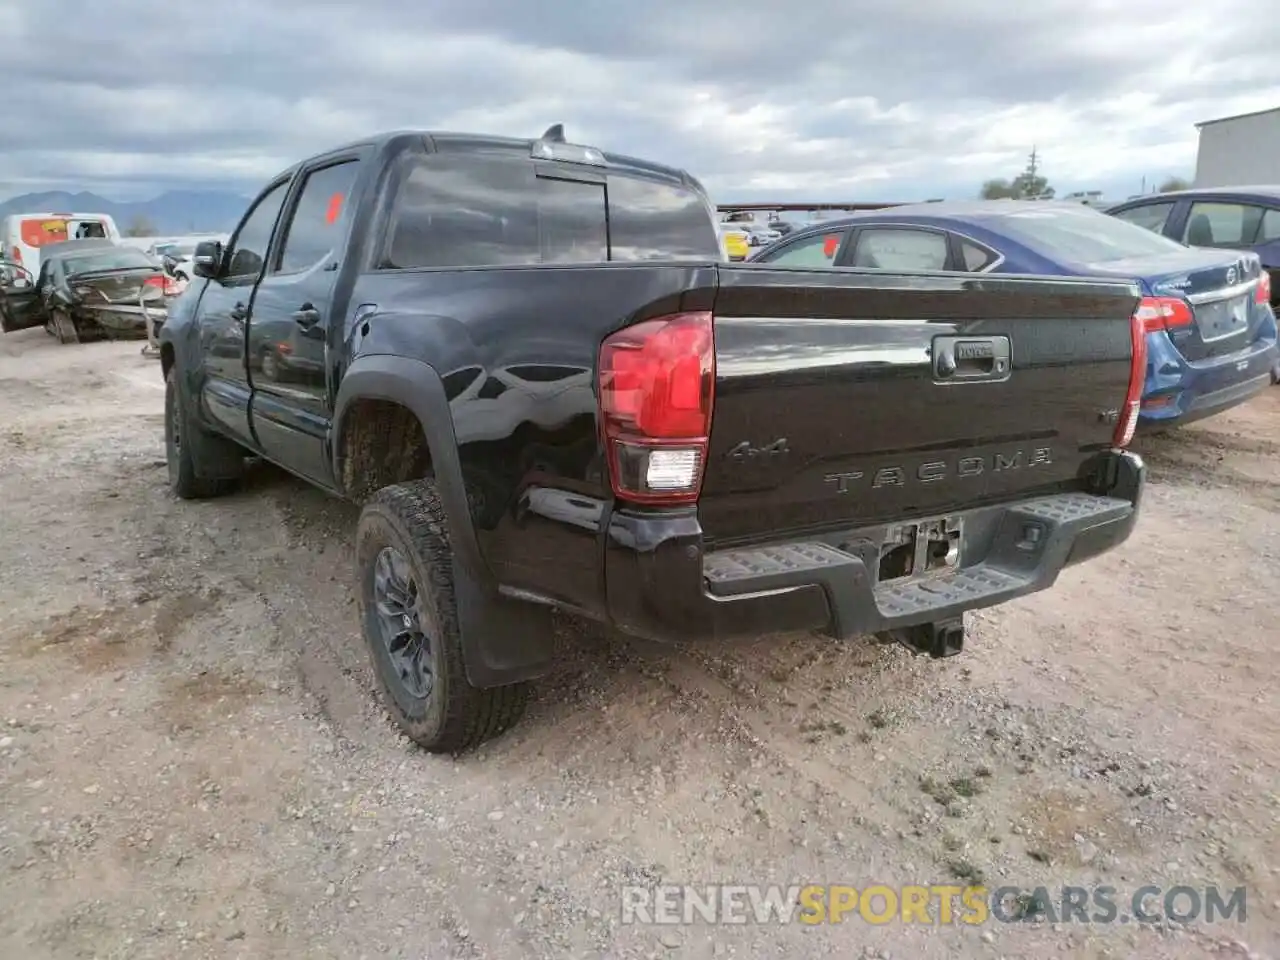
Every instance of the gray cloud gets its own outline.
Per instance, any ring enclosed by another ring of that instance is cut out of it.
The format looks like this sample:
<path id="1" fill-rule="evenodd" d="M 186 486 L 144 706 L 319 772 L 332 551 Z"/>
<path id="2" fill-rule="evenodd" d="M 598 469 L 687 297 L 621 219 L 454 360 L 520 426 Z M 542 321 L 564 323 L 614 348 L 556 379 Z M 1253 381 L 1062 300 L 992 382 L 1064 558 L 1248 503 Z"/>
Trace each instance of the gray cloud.
<path id="1" fill-rule="evenodd" d="M 1220 0 L 1212 5 L 1146 0 L 1043 0 L 1036 5 L 944 3 L 940 0 L 843 0 L 615 3 L 562 0 L 436 0 L 417 9 L 401 0 L 324 3 L 320 0 L 228 0 L 207 10 L 153 0 L 11 2 L 0 5 L 0 129 L 0 195 L 64 186 L 137 196 L 185 185 L 251 190 L 274 171 L 313 151 L 380 129 L 430 126 L 528 136 L 563 120 L 572 138 L 686 167 L 723 199 L 755 197 L 886 199 L 971 195 L 984 177 L 1016 173 L 1034 142 L 1055 185 L 1133 191 L 1141 179 L 1191 171 L 1195 121 L 1280 103 L 1273 47 L 1254 0 Z"/>

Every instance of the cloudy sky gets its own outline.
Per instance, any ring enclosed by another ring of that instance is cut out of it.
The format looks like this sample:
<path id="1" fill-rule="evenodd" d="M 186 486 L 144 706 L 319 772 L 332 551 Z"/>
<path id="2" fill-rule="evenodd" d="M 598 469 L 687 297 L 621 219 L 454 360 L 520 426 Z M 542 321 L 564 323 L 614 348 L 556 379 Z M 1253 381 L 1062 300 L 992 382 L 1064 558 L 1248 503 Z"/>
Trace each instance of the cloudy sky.
<path id="1" fill-rule="evenodd" d="M 115 199 L 141 199 L 173 187 L 218 187 L 245 193 L 299 157 L 376 130 L 419 127 L 535 136 L 553 122 L 565 122 L 569 139 L 683 166 L 702 178 L 718 201 L 767 198 L 899 200 L 973 196 L 984 178 L 1016 175 L 1034 143 L 1057 190 L 1096 188 L 1124 197 L 1151 180 L 1193 172 L 1197 121 L 1280 104 L 1275 32 L 1259 0 L 990 0 L 968 3 L 951 0 L 427 0 L 222 0 L 210 5 L 166 0 L 0 0 L 0 198 L 40 189 L 89 189 Z"/>

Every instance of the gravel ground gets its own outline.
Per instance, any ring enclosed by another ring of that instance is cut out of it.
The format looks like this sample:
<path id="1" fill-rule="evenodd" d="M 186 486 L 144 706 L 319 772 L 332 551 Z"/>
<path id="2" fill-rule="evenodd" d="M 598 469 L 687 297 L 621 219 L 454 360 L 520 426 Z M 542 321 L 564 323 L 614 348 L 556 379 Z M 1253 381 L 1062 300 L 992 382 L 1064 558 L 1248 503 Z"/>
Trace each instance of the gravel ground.
<path id="1" fill-rule="evenodd" d="M 130 342 L 61 347 L 37 330 L 0 340 L 0 958 L 296 958 L 1126 957 L 1271 956 L 1280 943 L 1280 657 L 1275 656 L 1280 557 L 1280 387 L 1216 420 L 1138 444 L 1153 470 L 1143 521 L 1126 547 L 1063 575 L 1055 589 L 975 616 L 965 655 L 938 663 L 871 641 L 838 644 L 805 634 L 685 650 L 656 649 L 565 621 L 565 659 L 515 731 L 460 760 L 426 755 L 400 737 L 378 705 L 354 613 L 349 548 L 356 511 L 271 468 L 254 469 L 243 491 L 216 503 L 177 503 L 165 490 L 159 367 Z M 1247 887 L 1247 921 L 1177 924 L 989 923 L 982 926 L 846 923 L 661 926 L 622 923 L 619 889 L 627 883 L 959 883 L 980 878 L 989 886 L 1113 885 L 1122 904 L 1140 885 Z"/>

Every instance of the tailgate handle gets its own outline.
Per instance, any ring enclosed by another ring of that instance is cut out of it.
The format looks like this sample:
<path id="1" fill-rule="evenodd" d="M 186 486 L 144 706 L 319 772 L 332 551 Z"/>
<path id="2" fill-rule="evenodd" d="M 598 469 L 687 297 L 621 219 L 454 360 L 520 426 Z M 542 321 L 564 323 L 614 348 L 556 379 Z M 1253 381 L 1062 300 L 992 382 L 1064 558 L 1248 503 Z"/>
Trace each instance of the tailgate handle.
<path id="1" fill-rule="evenodd" d="M 936 382 L 945 383 L 1001 381 L 1009 377 L 1011 370 L 1011 350 L 1009 338 L 1005 336 L 940 336 L 934 338 L 932 348 L 934 377 Z"/>

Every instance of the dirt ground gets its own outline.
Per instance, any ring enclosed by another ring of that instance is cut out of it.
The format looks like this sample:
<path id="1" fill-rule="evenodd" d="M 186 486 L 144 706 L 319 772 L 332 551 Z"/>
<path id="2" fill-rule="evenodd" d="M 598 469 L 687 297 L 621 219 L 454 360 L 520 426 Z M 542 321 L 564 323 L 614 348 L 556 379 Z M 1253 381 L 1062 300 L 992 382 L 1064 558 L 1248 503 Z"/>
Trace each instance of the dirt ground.
<path id="1" fill-rule="evenodd" d="M 871 640 L 840 645 L 809 634 L 687 650 L 653 649 L 566 621 L 564 661 L 515 731 L 460 760 L 426 755 L 400 737 L 378 705 L 354 613 L 349 549 L 356 511 L 269 467 L 255 468 L 244 490 L 219 502 L 178 503 L 165 490 L 159 366 L 127 342 L 61 347 L 40 331 L 0 337 L 0 958 L 409 958 L 1128 957 L 1273 956 L 1280 934 L 1280 387 L 1220 418 L 1138 445 L 1153 469 L 1143 519 L 1124 548 L 1064 574 L 1053 590 L 976 615 L 965 655 L 938 663 Z M 981 879 L 989 887 L 1115 886 L 1122 909 L 1138 886 L 1246 887 L 1247 916 L 1213 924 L 1034 922 L 928 926 L 870 922 L 665 926 L 623 923 L 620 888 L 627 884 L 958 883 Z"/>

